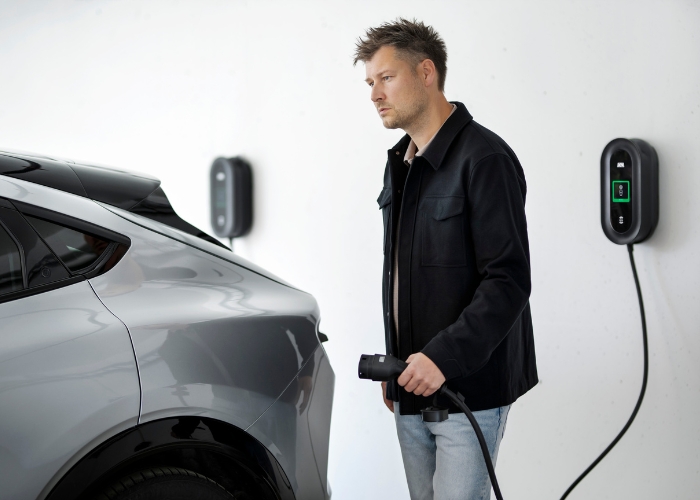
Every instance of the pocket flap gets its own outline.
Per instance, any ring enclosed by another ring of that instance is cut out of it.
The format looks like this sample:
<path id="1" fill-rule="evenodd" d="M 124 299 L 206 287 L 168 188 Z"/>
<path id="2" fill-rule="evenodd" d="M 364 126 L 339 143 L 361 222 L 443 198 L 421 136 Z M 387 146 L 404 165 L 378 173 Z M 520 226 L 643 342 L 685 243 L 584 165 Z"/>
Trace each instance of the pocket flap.
<path id="1" fill-rule="evenodd" d="M 391 203 L 391 189 L 389 188 L 383 188 L 377 200 L 380 209 L 384 208 L 384 207 L 390 203 Z"/>
<path id="2" fill-rule="evenodd" d="M 433 218 L 437 220 L 443 220 L 463 213 L 464 207 L 464 197 L 454 196 L 450 196 L 446 197 L 428 197 L 423 200 L 421 205 L 421 209 Z"/>

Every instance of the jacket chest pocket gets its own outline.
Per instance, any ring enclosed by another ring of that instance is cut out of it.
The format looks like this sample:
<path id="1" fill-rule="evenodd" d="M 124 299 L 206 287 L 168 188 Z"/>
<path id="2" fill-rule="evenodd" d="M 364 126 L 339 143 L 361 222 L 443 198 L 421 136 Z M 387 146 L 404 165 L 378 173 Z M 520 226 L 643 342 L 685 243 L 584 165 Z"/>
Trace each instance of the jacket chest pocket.
<path id="1" fill-rule="evenodd" d="M 391 222 L 390 216 L 391 210 L 391 188 L 383 188 L 377 200 L 379 207 L 382 211 L 383 218 L 384 230 L 383 252 L 386 253 L 387 249 Z"/>
<path id="2" fill-rule="evenodd" d="M 465 198 L 460 196 L 448 196 L 444 197 L 425 197 L 420 204 L 420 213 L 422 225 L 422 238 L 421 261 L 422 266 L 455 267 L 467 266 L 464 236 L 464 224 L 463 217 Z"/>

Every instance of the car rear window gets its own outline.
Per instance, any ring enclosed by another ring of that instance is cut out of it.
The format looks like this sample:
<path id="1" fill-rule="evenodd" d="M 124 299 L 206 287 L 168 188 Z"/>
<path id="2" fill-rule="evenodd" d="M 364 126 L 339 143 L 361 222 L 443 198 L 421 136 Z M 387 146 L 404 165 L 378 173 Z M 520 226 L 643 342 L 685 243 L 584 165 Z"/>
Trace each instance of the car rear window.
<path id="1" fill-rule="evenodd" d="M 21 290 L 23 286 L 22 270 L 19 250 L 16 244 L 12 238 L 2 226 L 0 226 L 0 294 Z"/>
<path id="2" fill-rule="evenodd" d="M 97 236 L 92 235 L 48 221 L 24 214 L 26 218 L 45 241 L 51 249 L 72 272 L 84 269 L 95 263 L 107 248 L 110 242 Z"/>

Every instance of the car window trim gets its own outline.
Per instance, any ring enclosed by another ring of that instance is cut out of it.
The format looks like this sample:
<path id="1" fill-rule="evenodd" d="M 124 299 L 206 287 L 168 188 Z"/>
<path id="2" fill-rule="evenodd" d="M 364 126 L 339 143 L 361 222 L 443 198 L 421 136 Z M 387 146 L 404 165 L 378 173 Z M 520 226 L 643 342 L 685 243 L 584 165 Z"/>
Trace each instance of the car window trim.
<path id="1" fill-rule="evenodd" d="M 27 290 L 28 286 L 28 281 L 25 258 L 25 252 L 23 247 L 21 243 L 15 234 L 5 225 L 4 221 L 0 217 L 0 225 L 10 237 L 17 247 L 20 259 L 21 270 L 22 278 L 22 288 Z"/>
<path id="2" fill-rule="evenodd" d="M 110 241 L 109 245 L 98 259 L 89 266 L 74 272 L 70 270 L 51 248 L 42 236 L 26 218 L 22 212 L 16 208 L 11 200 L 0 197 L 0 209 L 6 209 L 17 213 L 28 227 L 27 229 L 37 236 L 44 244 L 47 249 L 67 272 L 69 277 L 51 283 L 30 287 L 28 281 L 25 251 L 20 239 L 4 222 L 0 216 L 0 223 L 16 244 L 19 250 L 22 270 L 23 289 L 0 295 L 0 303 L 8 302 L 39 294 L 73 284 L 93 277 L 99 274 L 103 266 L 119 247 L 125 244 L 115 241 Z M 117 234 L 120 240 L 131 242 L 128 238 L 85 221 L 81 221 L 69 216 L 62 217 L 56 212 L 31 205 L 21 202 L 17 202 L 22 208 L 31 207 L 26 211 L 27 215 L 39 217 L 48 221 L 67 227 L 80 225 L 84 227 L 75 227 L 76 230 L 95 233 L 99 231 L 84 231 L 87 229 L 97 228 L 102 234 L 94 234 L 105 239 Z M 51 218 L 63 220 L 52 220 L 43 214 L 58 215 L 60 216 Z M 77 220 L 79 224 L 71 224 Z M 70 225 L 64 223 L 69 221 Z"/>
<path id="3" fill-rule="evenodd" d="M 46 254 L 51 256 L 65 272 L 65 277 L 56 281 L 61 281 L 72 276 L 72 274 L 62 261 L 55 254 L 40 235 L 19 211 L 14 208 L 0 207 L 0 217 L 3 221 L 5 226 L 14 236 L 20 243 L 20 247 L 24 256 L 24 270 L 27 280 L 27 289 L 33 289 L 40 285 L 31 286 L 29 272 L 30 272 L 27 254 L 31 249 L 28 250 L 25 244 L 32 238 L 37 238 L 43 245 L 48 253 Z M 16 228 L 10 220 L 5 220 L 5 216 L 11 214 L 15 215 L 18 224 Z"/>
<path id="4" fill-rule="evenodd" d="M 122 244 L 128 249 L 131 245 L 131 241 L 128 237 L 116 232 L 86 221 L 41 207 L 14 200 L 7 200 L 0 197 L 0 204 L 4 201 L 8 201 L 25 220 L 42 240 L 50 250 L 67 270 L 71 276 L 82 275 L 91 278 L 99 275 L 103 266 Z M 24 214 L 44 220 L 71 229 L 96 236 L 109 241 L 109 245 L 95 262 L 83 268 L 72 271 L 54 251 L 35 227 L 25 218 Z"/>
<path id="5" fill-rule="evenodd" d="M 79 275 L 61 280 L 29 288 L 0 295 L 0 303 L 8 302 L 40 294 L 87 280 L 86 276 Z"/>
<path id="6" fill-rule="evenodd" d="M 111 241 L 96 261 L 89 265 L 72 272 L 75 275 L 84 275 L 88 277 L 93 277 L 98 274 L 101 269 L 106 262 L 113 254 L 120 244 L 116 242 Z"/>
<path id="7" fill-rule="evenodd" d="M 84 220 L 70 216 L 42 207 L 15 200 L 8 200 L 19 212 L 42 219 L 70 228 L 74 229 L 118 243 L 124 244 L 130 246 L 132 241 L 126 236 L 111 230 Z"/>

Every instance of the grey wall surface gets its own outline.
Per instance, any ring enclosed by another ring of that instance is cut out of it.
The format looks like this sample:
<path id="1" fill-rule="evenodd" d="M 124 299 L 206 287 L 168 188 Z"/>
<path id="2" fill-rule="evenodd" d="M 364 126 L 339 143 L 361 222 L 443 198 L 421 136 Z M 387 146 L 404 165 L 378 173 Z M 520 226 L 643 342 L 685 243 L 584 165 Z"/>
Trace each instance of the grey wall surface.
<path id="1" fill-rule="evenodd" d="M 335 499 L 373 498 L 391 492 L 393 498 L 408 498 L 391 417 L 381 403 L 378 385 L 356 379 L 358 354 L 384 350 L 381 316 L 381 218 L 375 201 L 380 189 L 386 151 L 402 134 L 384 130 L 372 107 L 362 65 L 352 66 L 353 41 L 368 27 L 399 16 L 417 17 L 439 29 L 449 49 L 446 97 L 464 102 L 477 121 L 501 135 L 518 154 L 527 178 L 533 281 L 532 304 L 541 383 L 512 408 L 497 470 L 505 498 L 556 499 L 614 436 L 630 414 L 641 384 L 642 354 L 639 314 L 626 250 L 607 241 L 599 223 L 599 160 L 603 147 L 615 137 L 643 137 L 657 149 L 660 162 L 661 218 L 655 236 L 635 250 L 646 305 L 651 355 L 649 389 L 639 417 L 622 442 L 570 498 L 618 499 L 695 498 L 699 483 L 700 431 L 694 420 L 700 408 L 699 216 L 700 156 L 700 1 L 425 1 L 337 2 L 69 0 L 50 2 L 0 0 L 0 146 L 105 163 L 157 175 L 181 216 L 208 230 L 208 171 L 215 156 L 244 154 L 254 167 L 255 219 L 252 234 L 235 242 L 238 253 L 314 295 L 320 304 L 328 354 L 337 376 L 329 472 Z"/>

